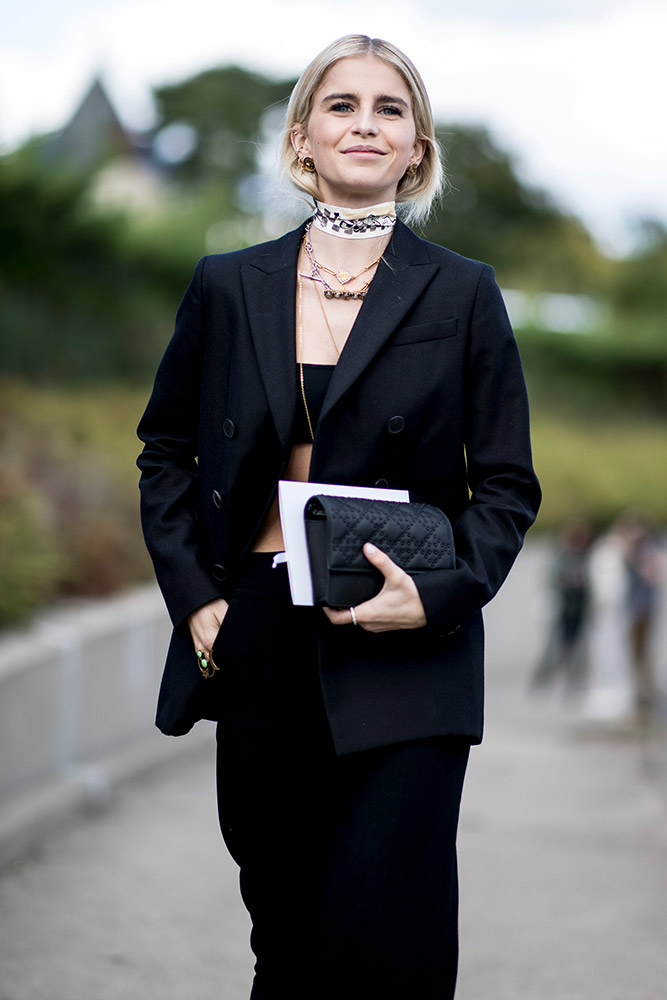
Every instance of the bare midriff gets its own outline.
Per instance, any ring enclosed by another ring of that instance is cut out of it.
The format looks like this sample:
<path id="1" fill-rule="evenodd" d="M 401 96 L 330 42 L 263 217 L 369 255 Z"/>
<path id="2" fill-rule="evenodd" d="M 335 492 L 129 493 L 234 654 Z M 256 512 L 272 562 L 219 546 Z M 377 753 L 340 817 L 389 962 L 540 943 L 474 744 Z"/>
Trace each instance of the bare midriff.
<path id="1" fill-rule="evenodd" d="M 278 500 L 276 495 L 253 547 L 254 552 L 276 552 L 285 550 L 279 515 Z M 293 446 L 284 476 L 285 480 L 308 482 L 313 443 L 300 443 Z"/>

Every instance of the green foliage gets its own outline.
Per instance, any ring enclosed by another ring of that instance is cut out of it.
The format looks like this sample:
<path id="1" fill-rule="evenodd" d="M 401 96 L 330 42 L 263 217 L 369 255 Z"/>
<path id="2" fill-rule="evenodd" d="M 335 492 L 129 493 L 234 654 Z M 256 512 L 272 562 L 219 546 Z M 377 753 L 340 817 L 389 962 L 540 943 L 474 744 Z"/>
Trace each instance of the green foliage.
<path id="1" fill-rule="evenodd" d="M 540 410 L 539 405 L 533 405 L 532 433 L 535 467 L 543 488 L 543 502 L 537 523 L 537 530 L 552 531 L 574 516 L 584 516 L 603 528 L 623 511 L 630 509 L 641 511 L 655 524 L 667 527 L 667 422 L 664 417 L 630 417 L 617 408 L 616 417 L 582 415 L 573 406 L 568 416 Z"/>
<path id="2" fill-rule="evenodd" d="M 58 382 L 92 381 L 112 377 L 143 378 L 158 358 L 178 300 L 193 263 L 130 240 L 130 227 L 122 217 L 103 216 L 91 210 L 82 181 L 56 176 L 52 178 L 38 171 L 19 171 L 11 161 L 0 163 L 0 370 Z"/>
<path id="3" fill-rule="evenodd" d="M 532 330 L 517 334 L 531 397 L 543 407 L 561 413 L 575 410 L 584 415 L 598 418 L 602 415 L 613 417 L 616 413 L 667 418 L 667 343 L 665 339 L 640 339 L 629 336 L 569 335 Z"/>
<path id="4" fill-rule="evenodd" d="M 625 321 L 639 317 L 643 330 L 647 328 L 646 318 L 659 317 L 660 338 L 664 340 L 665 320 L 667 313 L 667 225 L 647 219 L 643 224 L 643 246 L 627 259 L 617 262 L 613 276 L 606 290 L 618 313 Z"/>
<path id="5" fill-rule="evenodd" d="M 438 135 L 445 149 L 449 189 L 437 211 L 425 227 L 425 238 L 453 249 L 466 256 L 493 263 L 502 286 L 515 288 L 573 292 L 587 291 L 598 287 L 607 270 L 607 263 L 595 247 L 590 235 L 580 221 L 560 211 L 545 192 L 528 186 L 521 181 L 513 157 L 496 145 L 486 128 L 458 125 L 438 128 Z"/>
<path id="6" fill-rule="evenodd" d="M 180 166 L 180 176 L 184 179 L 198 182 L 211 180 L 228 185 L 231 190 L 236 190 L 240 181 L 256 171 L 256 144 L 260 137 L 262 118 L 267 109 L 288 98 L 295 81 L 275 81 L 236 66 L 228 66 L 209 70 L 178 84 L 161 87 L 154 92 L 162 126 L 184 123 L 195 129 L 198 141 L 191 154 Z"/>
<path id="7" fill-rule="evenodd" d="M 3 568 L 0 578 L 0 627 L 18 620 L 56 594 L 61 574 L 65 571 L 66 557 L 57 538 L 49 528 L 44 507 L 32 492 L 28 483 L 8 477 L 5 471 L 0 476 L 0 503 L 2 507 L 0 522 L 0 556 Z"/>
<path id="8" fill-rule="evenodd" d="M 137 472 L 133 460 L 139 449 L 134 430 L 148 393 L 145 388 L 137 392 L 114 388 L 60 392 L 4 379 L 0 385 L 0 500 L 3 506 L 0 521 L 0 627 L 23 618 L 46 601 L 66 595 L 97 596 L 150 577 L 150 566 L 141 538 L 138 515 Z"/>
<path id="9" fill-rule="evenodd" d="M 29 287 L 39 286 L 40 291 L 61 302 L 69 297 L 68 289 L 58 280 L 60 268 L 68 270 L 76 282 L 86 288 L 97 279 L 97 265 L 110 257 L 117 238 L 117 220 L 95 218 L 83 211 L 83 182 L 58 175 L 48 184 L 44 175 L 31 171 L 25 173 L 14 168 L 11 161 L 4 161 L 0 169 L 0 272 L 3 276 L 3 283 L 14 283 Z"/>
<path id="10" fill-rule="evenodd" d="M 637 338 L 627 334 L 614 336 L 549 334 L 541 331 L 522 331 L 518 336 L 531 403 L 535 465 L 542 484 L 544 498 L 537 528 L 552 531 L 572 516 L 581 515 L 604 527 L 619 514 L 628 508 L 642 511 L 657 524 L 667 526 L 667 342 L 663 339 Z"/>

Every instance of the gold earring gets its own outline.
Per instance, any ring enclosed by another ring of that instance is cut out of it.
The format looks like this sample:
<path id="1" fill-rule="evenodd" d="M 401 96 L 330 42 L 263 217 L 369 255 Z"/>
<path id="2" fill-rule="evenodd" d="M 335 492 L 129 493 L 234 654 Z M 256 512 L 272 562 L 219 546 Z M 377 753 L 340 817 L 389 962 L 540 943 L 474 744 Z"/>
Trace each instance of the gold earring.
<path id="1" fill-rule="evenodd" d="M 315 165 L 314 161 L 311 157 L 307 156 L 302 159 L 298 161 L 300 173 L 303 174 L 304 172 L 311 173 L 315 173 Z"/>
<path id="2" fill-rule="evenodd" d="M 418 170 L 419 164 L 413 161 L 408 167 L 406 171 L 406 176 L 412 177 L 416 175 Z"/>

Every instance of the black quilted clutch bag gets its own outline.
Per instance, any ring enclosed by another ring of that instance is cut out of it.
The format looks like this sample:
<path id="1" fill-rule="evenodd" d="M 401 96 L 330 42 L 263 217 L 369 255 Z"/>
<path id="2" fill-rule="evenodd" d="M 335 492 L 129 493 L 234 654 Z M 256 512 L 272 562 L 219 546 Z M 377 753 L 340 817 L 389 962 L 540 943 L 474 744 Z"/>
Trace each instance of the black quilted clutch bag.
<path id="1" fill-rule="evenodd" d="M 446 515 L 436 507 L 420 503 L 411 503 L 321 495 L 316 495 L 307 502 L 304 513 L 314 598 L 315 602 L 334 607 L 352 607 L 374 597 L 380 590 L 384 581 L 383 575 L 369 563 L 361 550 L 365 542 L 372 542 L 411 576 L 436 569 L 452 569 L 455 563 L 452 527 Z"/>

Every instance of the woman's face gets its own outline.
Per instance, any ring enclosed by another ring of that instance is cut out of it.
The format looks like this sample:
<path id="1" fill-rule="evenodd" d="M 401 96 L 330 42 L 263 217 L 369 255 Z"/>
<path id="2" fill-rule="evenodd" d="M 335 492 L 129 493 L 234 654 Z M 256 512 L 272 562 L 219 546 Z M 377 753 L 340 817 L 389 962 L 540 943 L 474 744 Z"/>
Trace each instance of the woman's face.
<path id="1" fill-rule="evenodd" d="M 423 142 L 417 140 L 410 92 L 401 74 L 388 63 L 371 54 L 340 59 L 329 69 L 314 96 L 312 112 L 304 130 L 296 129 L 292 136 L 293 145 L 300 158 L 311 156 L 315 163 L 321 192 L 325 202 L 352 208 L 394 200 L 398 184 L 410 164 L 420 162 L 423 152 Z"/>

